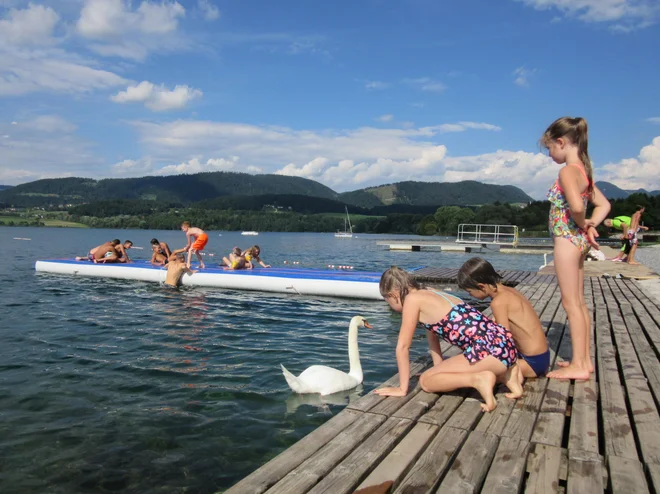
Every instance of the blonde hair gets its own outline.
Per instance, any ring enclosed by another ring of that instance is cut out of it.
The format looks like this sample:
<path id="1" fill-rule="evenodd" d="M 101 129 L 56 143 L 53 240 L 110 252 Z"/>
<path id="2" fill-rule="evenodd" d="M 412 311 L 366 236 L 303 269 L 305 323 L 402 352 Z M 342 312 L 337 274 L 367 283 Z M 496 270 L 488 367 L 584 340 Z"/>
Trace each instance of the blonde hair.
<path id="1" fill-rule="evenodd" d="M 553 122 L 547 129 L 540 140 L 542 147 L 548 148 L 551 142 L 555 141 L 560 138 L 566 138 L 578 147 L 579 156 L 584 166 L 588 179 L 587 193 L 592 194 L 594 185 L 593 178 L 593 170 L 591 160 L 588 153 L 588 127 L 587 122 L 584 118 L 578 117 L 562 117 Z"/>
<path id="2" fill-rule="evenodd" d="M 258 245 L 254 245 L 246 250 L 244 253 L 253 257 L 259 257 L 260 252 L 260 248 Z"/>
<path id="3" fill-rule="evenodd" d="M 390 296 L 393 292 L 398 294 L 401 304 L 403 304 L 406 296 L 409 292 L 411 288 L 417 290 L 422 289 L 421 284 L 414 279 L 409 273 L 397 266 L 390 266 L 392 267 L 385 271 L 381 277 L 379 285 L 380 294 L 384 297 Z"/>
<path id="4" fill-rule="evenodd" d="M 190 224 L 188 221 L 184 221 L 181 225 L 181 227 L 185 227 L 190 228 L 191 225 Z"/>

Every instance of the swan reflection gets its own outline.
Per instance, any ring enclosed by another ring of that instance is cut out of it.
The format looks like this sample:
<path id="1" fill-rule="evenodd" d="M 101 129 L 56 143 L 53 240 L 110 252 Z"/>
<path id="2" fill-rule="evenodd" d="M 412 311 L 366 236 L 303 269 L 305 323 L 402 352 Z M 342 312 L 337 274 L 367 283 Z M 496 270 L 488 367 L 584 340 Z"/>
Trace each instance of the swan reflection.
<path id="1" fill-rule="evenodd" d="M 303 394 L 291 393 L 285 402 L 286 406 L 286 414 L 290 414 L 295 413 L 299 406 L 307 405 L 315 407 L 321 412 L 330 413 L 330 405 L 339 406 L 344 406 L 357 400 L 362 396 L 363 389 L 363 385 L 361 384 L 355 388 L 345 391 L 323 396 L 319 394 Z"/>

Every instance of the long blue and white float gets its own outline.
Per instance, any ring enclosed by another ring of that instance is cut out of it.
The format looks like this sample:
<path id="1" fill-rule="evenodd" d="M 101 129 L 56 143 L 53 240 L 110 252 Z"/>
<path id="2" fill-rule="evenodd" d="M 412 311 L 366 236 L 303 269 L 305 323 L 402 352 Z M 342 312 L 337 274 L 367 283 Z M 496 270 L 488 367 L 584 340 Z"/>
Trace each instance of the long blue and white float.
<path id="1" fill-rule="evenodd" d="M 293 268 L 267 268 L 247 270 L 225 270 L 221 268 L 208 266 L 190 276 L 184 275 L 181 282 L 186 285 L 242 290 L 251 290 L 321 296 L 328 296 L 380 300 L 379 283 L 381 272 L 331 271 L 319 269 Z M 35 262 L 35 270 L 39 272 L 68 275 L 159 282 L 165 282 L 166 268 L 154 266 L 149 261 L 136 261 L 126 264 L 95 264 L 90 261 L 62 260 L 40 260 Z"/>

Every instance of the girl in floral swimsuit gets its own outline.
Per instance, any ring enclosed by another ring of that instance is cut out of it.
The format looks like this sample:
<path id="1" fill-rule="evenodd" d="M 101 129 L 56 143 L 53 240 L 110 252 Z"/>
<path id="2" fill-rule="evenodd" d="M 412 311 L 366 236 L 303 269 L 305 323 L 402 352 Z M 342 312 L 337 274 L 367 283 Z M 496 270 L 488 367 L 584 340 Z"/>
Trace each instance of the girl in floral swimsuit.
<path id="1" fill-rule="evenodd" d="M 591 163 L 588 152 L 588 130 L 586 121 L 581 118 L 564 117 L 553 122 L 543 135 L 540 143 L 547 149 L 552 160 L 558 164 L 567 164 L 559 171 L 559 177 L 548 193 L 550 203 L 549 228 L 554 244 L 554 265 L 563 305 L 568 317 L 572 348 L 572 359 L 570 363 L 557 363 L 560 368 L 547 374 L 551 378 L 587 380 L 594 369 L 590 359 L 590 318 L 584 299 L 584 259 L 589 247 L 598 248 L 596 226 L 605 219 L 610 209 L 610 204 L 594 184 Z M 590 219 L 586 217 L 588 201 L 595 206 Z"/>
<path id="2" fill-rule="evenodd" d="M 376 389 L 377 394 L 388 396 L 403 396 L 407 394 L 410 376 L 409 350 L 416 327 L 420 322 L 426 329 L 434 366 L 420 376 L 420 385 L 426 392 L 446 392 L 465 387 L 475 388 L 486 402 L 481 406 L 484 411 L 493 410 L 497 405 L 492 391 L 497 380 L 504 381 L 511 391 L 506 397 L 517 398 L 523 395 L 520 383 L 520 371 L 517 365 L 518 353 L 514 345 L 511 332 L 490 320 L 480 312 L 456 297 L 424 289 L 404 270 L 394 266 L 381 275 L 380 291 L 393 310 L 403 313 L 396 353 L 400 382 L 399 387 Z M 463 353 L 447 359 L 442 358 L 439 337 L 461 349 Z"/>

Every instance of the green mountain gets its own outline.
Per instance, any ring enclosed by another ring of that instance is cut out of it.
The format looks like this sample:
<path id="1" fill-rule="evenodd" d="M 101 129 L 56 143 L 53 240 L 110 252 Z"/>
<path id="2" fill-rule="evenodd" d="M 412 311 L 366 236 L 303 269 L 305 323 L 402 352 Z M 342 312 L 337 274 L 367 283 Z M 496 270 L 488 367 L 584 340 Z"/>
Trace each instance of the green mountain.
<path id="1" fill-rule="evenodd" d="M 506 203 L 527 203 L 534 200 L 517 187 L 487 184 L 474 181 L 465 181 L 453 183 L 423 182 L 407 181 L 348 192 L 339 195 L 339 200 L 356 206 L 370 208 L 384 205 L 405 204 L 422 206 L 427 205 L 479 205 L 497 202 Z"/>
<path id="2" fill-rule="evenodd" d="M 497 202 L 506 203 L 526 203 L 533 200 L 517 187 L 486 184 L 474 181 L 451 183 L 403 182 L 358 190 L 339 194 L 318 182 L 304 178 L 270 174 L 265 176 L 231 172 L 210 172 L 187 175 L 96 180 L 83 178 L 44 179 L 0 190 L 0 203 L 21 207 L 55 207 L 113 201 L 150 201 L 187 206 L 206 201 L 202 206 L 211 209 L 241 209 L 243 205 L 249 204 L 251 210 L 260 209 L 267 203 L 296 210 L 306 210 L 301 204 L 300 196 L 309 198 L 311 208 L 332 211 L 344 209 L 342 204 L 364 209 L 370 209 L 397 206 L 408 212 L 415 208 L 423 208 L 446 205 L 477 205 Z M 274 196 L 289 196 L 278 203 Z M 321 205 L 318 200 L 338 201 Z M 255 196 L 263 196 L 257 201 L 248 198 Z"/>
<path id="3" fill-rule="evenodd" d="M 222 196 L 276 194 L 297 194 L 337 200 L 337 193 L 322 184 L 305 178 L 276 175 L 254 175 L 230 172 L 210 172 L 190 175 L 182 175 L 158 177 L 151 176 L 138 178 L 96 180 L 81 178 L 44 179 L 16 186 L 0 192 L 0 202 L 11 204 L 17 207 L 41 207 L 71 204 L 75 205 L 97 201 L 120 199 L 136 199 L 180 203 L 186 205 L 203 200 L 216 198 Z"/>
<path id="4" fill-rule="evenodd" d="M 648 191 L 646 189 L 628 190 L 622 189 L 615 185 L 609 182 L 603 181 L 598 181 L 594 183 L 608 199 L 624 199 L 633 194 L 637 193 L 646 194 L 650 196 L 655 196 L 660 195 L 660 190 Z"/>

